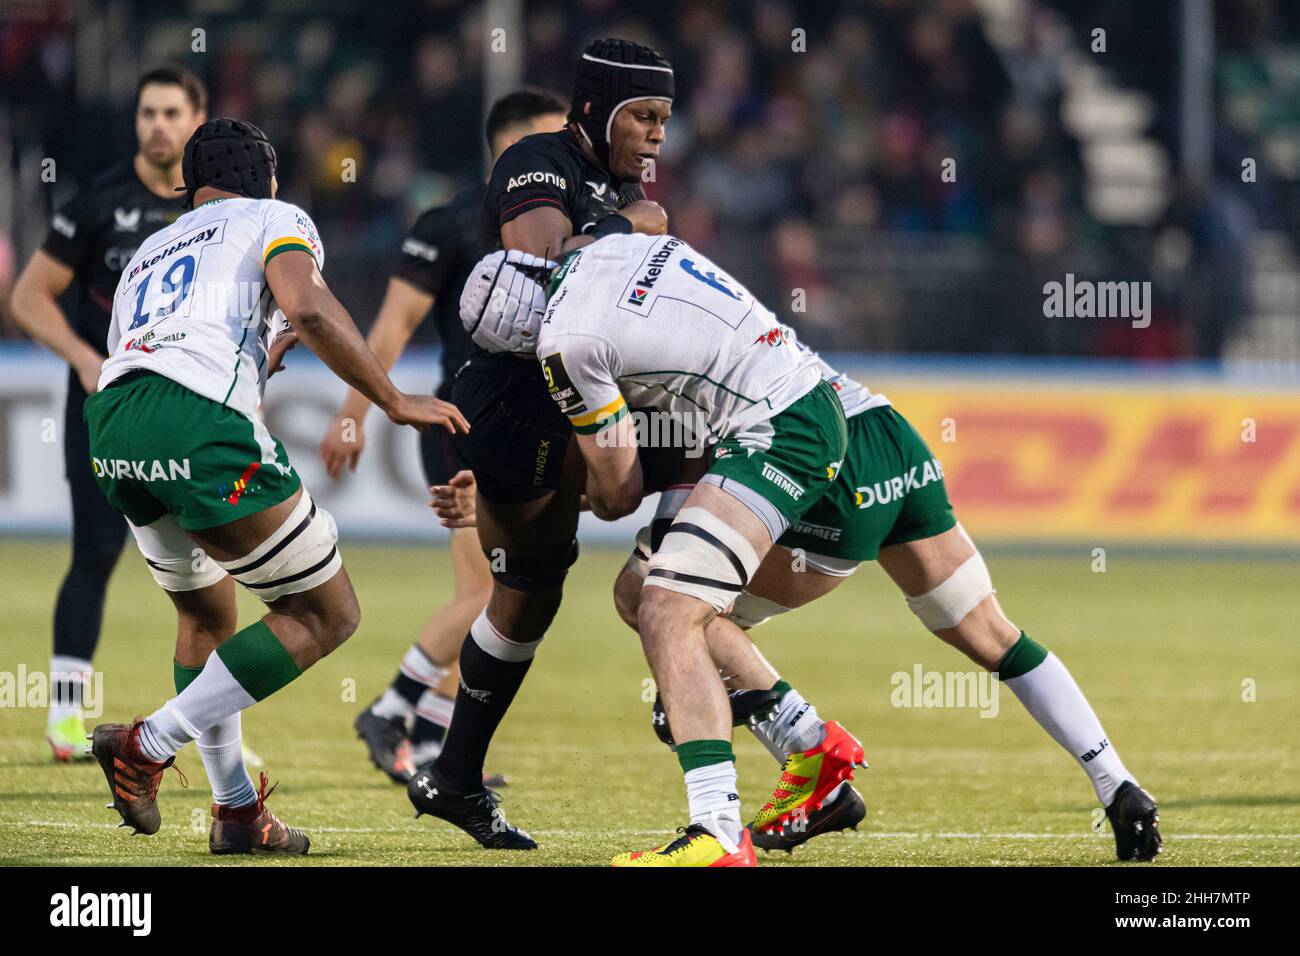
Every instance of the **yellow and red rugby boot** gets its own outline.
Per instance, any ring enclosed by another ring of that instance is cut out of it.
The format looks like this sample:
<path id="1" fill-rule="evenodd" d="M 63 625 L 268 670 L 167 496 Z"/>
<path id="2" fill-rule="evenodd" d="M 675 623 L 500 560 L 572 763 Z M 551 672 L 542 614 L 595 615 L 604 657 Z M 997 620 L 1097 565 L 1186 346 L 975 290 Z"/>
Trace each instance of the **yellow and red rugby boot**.
<path id="1" fill-rule="evenodd" d="M 762 807 L 751 825 L 756 833 L 781 829 L 799 813 L 804 817 L 821 807 L 827 797 L 840 783 L 852 781 L 855 767 L 866 767 L 864 751 L 860 742 L 834 721 L 826 721 L 822 743 L 808 750 L 791 754 L 784 763 L 781 776 L 769 801 Z"/>
<path id="2" fill-rule="evenodd" d="M 742 831 L 740 844 L 730 851 L 724 843 L 703 827 L 693 824 L 677 831 L 681 835 L 676 839 L 648 850 L 623 853 L 613 857 L 612 867 L 756 867 L 757 860 L 750 831 Z"/>
<path id="3" fill-rule="evenodd" d="M 130 724 L 102 724 L 94 728 L 91 747 L 92 754 L 105 774 L 113 800 L 107 807 L 117 810 L 123 819 L 120 826 L 133 828 L 134 834 L 152 835 L 160 829 L 161 817 L 156 802 L 157 793 L 164 771 L 174 765 L 174 756 L 161 763 L 149 760 L 139 750 L 138 739 L 143 718 L 138 718 Z M 182 773 L 183 786 L 188 785 Z"/>

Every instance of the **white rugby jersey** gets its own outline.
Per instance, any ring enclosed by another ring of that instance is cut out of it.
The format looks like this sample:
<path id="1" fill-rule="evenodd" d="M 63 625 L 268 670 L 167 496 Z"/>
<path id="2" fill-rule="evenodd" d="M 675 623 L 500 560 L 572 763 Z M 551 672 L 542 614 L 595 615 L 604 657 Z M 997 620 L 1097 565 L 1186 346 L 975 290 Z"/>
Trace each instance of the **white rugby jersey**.
<path id="1" fill-rule="evenodd" d="M 873 394 L 866 386 L 833 368 L 819 355 L 800 343 L 798 347 L 814 357 L 824 379 L 834 387 L 840 399 L 846 419 L 873 408 L 891 405 L 890 400 L 882 394 Z"/>
<path id="2" fill-rule="evenodd" d="M 814 388 L 822 377 L 816 355 L 798 347 L 793 333 L 736 281 L 686 243 L 674 237 L 631 234 L 605 237 L 567 258 L 549 285 L 550 298 L 538 338 L 537 352 L 552 397 L 579 433 L 594 433 L 620 419 L 629 405 L 676 413 L 697 439 L 715 443 L 770 419 Z"/>
<path id="3" fill-rule="evenodd" d="M 259 407 L 267 376 L 268 347 L 282 320 L 265 280 L 264 265 L 281 252 L 300 250 L 311 254 L 323 269 L 323 248 L 313 221 L 300 208 L 277 200 L 236 198 L 210 201 L 190 211 L 143 242 L 122 273 L 114 299 L 108 341 L 109 354 L 98 385 L 101 389 L 129 371 L 143 369 L 167 377 L 203 396 L 251 416 Z"/>

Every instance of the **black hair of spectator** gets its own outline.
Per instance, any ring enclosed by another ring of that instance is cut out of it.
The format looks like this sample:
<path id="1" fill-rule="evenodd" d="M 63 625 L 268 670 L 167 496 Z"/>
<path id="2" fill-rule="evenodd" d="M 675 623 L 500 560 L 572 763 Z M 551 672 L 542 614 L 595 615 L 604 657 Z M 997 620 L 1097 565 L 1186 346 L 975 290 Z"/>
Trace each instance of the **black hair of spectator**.
<path id="1" fill-rule="evenodd" d="M 207 87 L 197 74 L 183 67 L 164 66 L 151 69 L 142 75 L 137 84 L 135 102 L 138 109 L 141 92 L 146 85 L 172 85 L 181 87 L 196 112 L 205 111 L 208 99 Z"/>
<path id="2" fill-rule="evenodd" d="M 513 125 L 528 122 L 539 116 L 555 113 L 566 114 L 569 108 L 567 101 L 555 92 L 540 88 L 528 87 L 507 94 L 494 102 L 487 117 L 485 130 L 488 146 L 492 147 L 495 137 L 503 130 Z"/>

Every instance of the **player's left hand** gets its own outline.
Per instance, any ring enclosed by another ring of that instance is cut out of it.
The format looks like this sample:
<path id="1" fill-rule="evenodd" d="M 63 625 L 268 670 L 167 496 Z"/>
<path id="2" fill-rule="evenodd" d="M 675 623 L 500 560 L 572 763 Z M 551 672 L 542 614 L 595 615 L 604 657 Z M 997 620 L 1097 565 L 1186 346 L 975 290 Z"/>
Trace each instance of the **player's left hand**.
<path id="1" fill-rule="evenodd" d="M 431 501 L 430 506 L 438 516 L 442 525 L 449 528 L 476 527 L 476 483 L 472 472 L 468 470 L 461 470 L 451 477 L 448 484 L 430 486 Z"/>
<path id="2" fill-rule="evenodd" d="M 288 351 L 295 347 L 298 341 L 297 333 L 290 330 L 283 332 L 274 339 L 268 352 L 268 379 L 276 373 L 285 369 L 283 358 Z"/>

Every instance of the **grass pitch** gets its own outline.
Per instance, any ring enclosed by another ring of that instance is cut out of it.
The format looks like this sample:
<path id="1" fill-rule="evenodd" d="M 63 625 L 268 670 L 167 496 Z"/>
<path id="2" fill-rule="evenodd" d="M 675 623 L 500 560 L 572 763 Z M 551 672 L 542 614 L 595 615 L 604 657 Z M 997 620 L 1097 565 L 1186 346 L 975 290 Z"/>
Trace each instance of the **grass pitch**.
<path id="1" fill-rule="evenodd" d="M 649 846 L 686 821 L 684 791 L 676 761 L 651 735 L 640 646 L 611 610 L 609 590 L 623 553 L 589 550 L 571 573 L 564 606 L 490 754 L 489 769 L 508 773 L 505 808 L 542 846 L 534 853 L 491 853 L 442 822 L 414 818 L 403 791 L 371 766 L 351 727 L 353 716 L 383 688 L 425 618 L 450 592 L 448 555 L 442 550 L 351 545 L 344 555 L 364 609 L 361 629 L 344 647 L 292 685 L 244 715 L 245 736 L 280 785 L 270 804 L 283 819 L 310 832 L 312 855 L 296 860 L 211 858 L 206 850 L 209 792 L 196 750 L 188 747 L 177 759 L 191 780 L 186 790 L 169 771 L 159 796 L 164 828 L 152 838 L 133 838 L 116 828 L 102 774 L 94 764 L 54 765 L 43 739 L 43 709 L 0 707 L 0 865 L 605 865 L 615 852 Z M 1122 759 L 1160 801 L 1166 865 L 1300 864 L 1300 648 L 1294 622 L 1297 564 L 1113 559 L 1105 573 L 1092 573 L 1087 551 L 1069 559 L 991 558 L 990 565 L 1007 613 L 1065 661 L 1093 703 Z M 768 658 L 826 717 L 838 719 L 864 742 L 871 768 L 857 775 L 870 812 L 859 833 L 818 838 L 792 855 L 760 853 L 760 865 L 1115 865 L 1112 840 L 1084 774 L 1030 719 L 1009 692 L 1001 694 L 997 717 L 981 717 L 977 708 L 895 708 L 892 674 L 974 668 L 922 629 L 882 573 L 870 564 L 829 598 L 754 632 Z M 150 711 L 170 695 L 174 612 L 130 547 L 111 585 L 98 663 L 105 676 L 106 722 Z M 0 671 L 47 669 L 53 598 L 68 552 L 62 542 L 0 542 L 6 601 L 0 628 Z M 778 768 L 743 729 L 736 736 L 742 799 L 751 816 L 775 783 Z M 241 595 L 242 623 L 260 613 L 258 603 Z"/>

